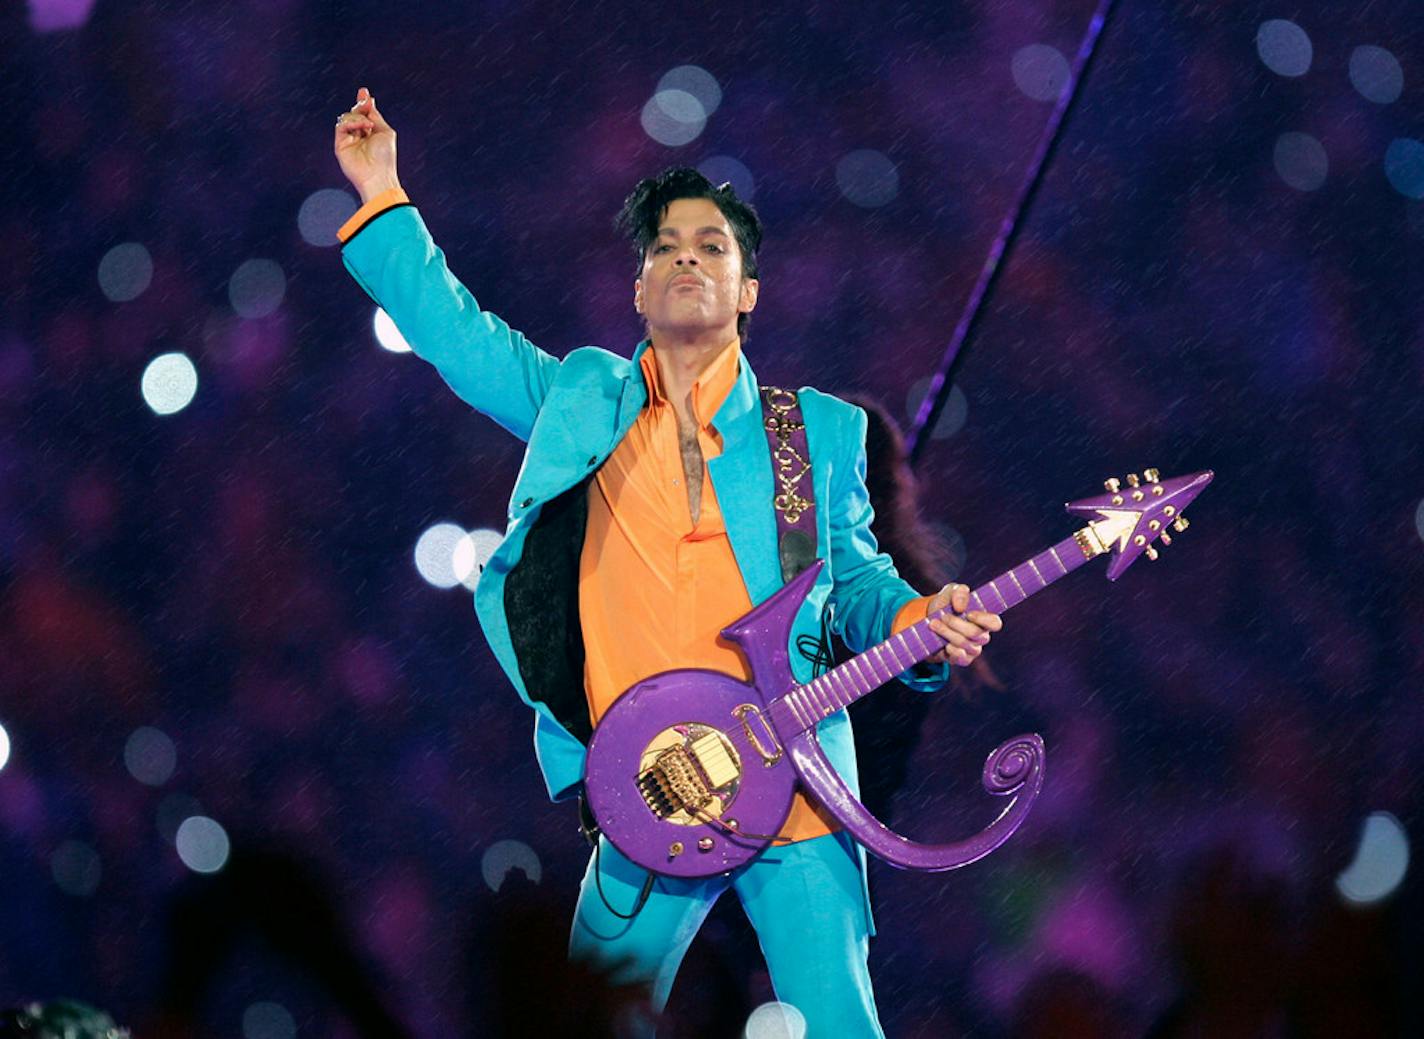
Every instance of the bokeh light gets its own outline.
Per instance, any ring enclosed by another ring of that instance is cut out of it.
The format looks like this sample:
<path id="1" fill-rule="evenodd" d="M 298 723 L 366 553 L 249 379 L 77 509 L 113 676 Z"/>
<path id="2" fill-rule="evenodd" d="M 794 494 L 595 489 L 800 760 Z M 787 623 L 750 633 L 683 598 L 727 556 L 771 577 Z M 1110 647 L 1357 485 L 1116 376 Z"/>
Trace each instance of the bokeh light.
<path id="1" fill-rule="evenodd" d="M 722 99 L 722 90 L 716 78 L 704 68 L 694 65 L 683 65 L 668 71 L 659 81 L 656 92 L 680 91 L 690 95 L 700 104 L 704 119 L 711 116 L 718 108 Z"/>
<path id="2" fill-rule="evenodd" d="M 320 247 L 329 247 L 339 244 L 335 233 L 359 208 L 357 200 L 347 191 L 329 188 L 315 191 L 303 201 L 298 214 L 298 228 L 303 239 L 309 244 Z"/>
<path id="3" fill-rule="evenodd" d="M 464 528 L 452 523 L 438 523 L 424 531 L 418 539 L 414 551 L 414 561 L 419 574 L 430 584 L 441 589 L 452 588 L 462 582 L 455 569 L 455 550 L 466 534 Z"/>
<path id="4" fill-rule="evenodd" d="M 126 302 L 135 299 L 150 286 L 154 269 L 152 259 L 147 248 L 143 244 L 130 242 L 114 246 L 105 253 L 98 266 L 97 277 L 102 292 L 111 302 Z"/>
<path id="5" fill-rule="evenodd" d="M 124 763 L 130 774 L 140 782 L 152 786 L 162 786 L 172 775 L 176 765 L 176 748 L 170 737 L 159 729 L 148 727 L 141 727 L 133 732 L 126 742 L 124 750 Z"/>
<path id="6" fill-rule="evenodd" d="M 1390 184 L 1401 194 L 1412 199 L 1424 199 L 1424 143 L 1411 138 L 1396 138 L 1388 147 L 1385 158 L 1385 171 Z"/>
<path id="7" fill-rule="evenodd" d="M 378 307 L 373 316 L 373 331 L 378 343 L 382 348 L 394 353 L 411 353 L 411 348 L 397 328 L 393 320 L 383 309 Z"/>
<path id="8" fill-rule="evenodd" d="M 957 384 L 951 387 L 945 404 L 940 413 L 931 435 L 932 439 L 945 439 L 952 436 L 963 428 L 967 420 L 968 399 Z M 917 380 L 911 385 L 906 398 L 906 428 L 914 422 L 931 381 L 931 377 L 927 376 Z"/>
<path id="9" fill-rule="evenodd" d="M 481 861 L 481 872 L 485 883 L 493 892 L 498 892 L 509 874 L 515 870 L 522 871 L 531 883 L 538 884 L 543 873 L 538 855 L 529 845 L 517 840 L 507 839 L 495 842 L 485 851 Z"/>
<path id="10" fill-rule="evenodd" d="M 1313 58 L 1313 49 L 1311 41 L 1305 30 L 1295 23 L 1285 19 L 1272 19 L 1260 24 L 1256 39 L 1256 48 L 1261 61 L 1272 71 L 1282 76 L 1295 77 L 1304 75 L 1310 68 Z"/>
<path id="11" fill-rule="evenodd" d="M 792 1004 L 773 1001 L 758 1006 L 749 1016 L 744 1032 L 745 1039 L 806 1039 L 807 1025 L 804 1016 L 800 1010 Z"/>
<path id="12" fill-rule="evenodd" d="M 281 266 L 274 261 L 260 258 L 246 261 L 235 270 L 229 281 L 229 299 L 234 312 L 244 318 L 252 319 L 264 317 L 276 311 L 280 306 L 285 296 L 286 278 Z"/>
<path id="13" fill-rule="evenodd" d="M 1273 159 L 1277 173 L 1289 186 L 1302 191 L 1313 191 L 1323 186 L 1328 174 L 1328 157 L 1322 144 L 1311 135 L 1300 132 L 1288 132 L 1280 135 L 1276 142 Z"/>
<path id="14" fill-rule="evenodd" d="M 707 113 L 701 102 L 692 94 L 684 90 L 673 89 L 657 91 L 644 106 L 640 118 L 644 130 L 653 140 L 670 147 L 679 147 L 687 144 L 699 137 L 706 125 Z"/>
<path id="15" fill-rule="evenodd" d="M 230 843 L 227 833 L 219 823 L 208 817 L 199 815 L 187 818 L 179 825 L 175 838 L 175 846 L 182 863 L 195 872 L 209 874 L 220 871 L 226 863 L 230 853 Z"/>
<path id="16" fill-rule="evenodd" d="M 1038 101 L 1055 101 L 1060 95 L 1071 74 L 1070 65 L 1062 53 L 1052 46 L 1040 44 L 1031 44 L 1017 50 L 1011 60 L 1011 73 L 1016 86 L 1024 94 Z"/>
<path id="17" fill-rule="evenodd" d="M 197 372 L 191 360 L 181 351 L 159 355 L 146 366 L 141 378 L 141 393 L 146 404 L 158 415 L 170 415 L 182 410 L 193 400 L 198 385 Z"/>
<path id="18" fill-rule="evenodd" d="M 755 190 L 754 179 L 749 169 L 737 159 L 722 154 L 707 158 L 697 165 L 697 169 L 715 185 L 719 186 L 724 183 L 730 183 L 739 198 L 749 200 L 753 198 Z"/>
<path id="19" fill-rule="evenodd" d="M 1407 836 L 1399 820 L 1389 812 L 1379 811 L 1370 814 L 1365 822 L 1353 861 L 1335 880 L 1336 889 L 1346 901 L 1359 905 L 1375 903 L 1386 898 L 1399 887 L 1408 869 L 1409 853 Z"/>
<path id="20" fill-rule="evenodd" d="M 838 162 L 835 173 L 838 188 L 849 201 L 864 208 L 874 208 L 885 205 L 897 196 L 899 188 L 898 170 L 890 158 L 879 151 L 863 149 L 849 153 Z"/>
<path id="21" fill-rule="evenodd" d="M 1421 500 L 1416 508 L 1415 519 L 1416 530 L 1421 540 L 1424 540 L 1424 499 Z M 0 765 L 3 765 L 3 756 L 0 756 Z M 3 729 L 0 729 L 0 734 L 3 734 Z"/>
<path id="22" fill-rule="evenodd" d="M 470 590 L 474 590 L 486 564 L 504 538 L 499 532 L 489 528 L 479 528 L 469 532 L 459 539 L 452 553 L 452 568 L 458 580 Z"/>
<path id="23" fill-rule="evenodd" d="M 291 1013 L 281 1004 L 269 1001 L 261 1001 L 249 1005 L 244 1012 L 242 1021 L 243 1039 L 294 1039 L 297 1033 L 296 1023 Z"/>
<path id="24" fill-rule="evenodd" d="M 30 24 L 34 31 L 40 33 L 70 30 L 83 26 L 89 18 L 96 0 L 29 0 Z"/>
<path id="25" fill-rule="evenodd" d="M 1403 89 L 1403 70 L 1397 58 L 1389 51 L 1381 47 L 1363 44 L 1352 51 L 1349 63 L 1349 78 L 1356 90 L 1366 99 L 1379 104 L 1388 104 L 1398 99 Z"/>
<path id="26" fill-rule="evenodd" d="M 3 725 L 0 725 L 0 771 L 3 771 L 9 760 L 11 751 L 11 744 L 9 734 Z M 1421 514 L 1424 514 L 1424 505 L 1421 505 Z"/>
<path id="27" fill-rule="evenodd" d="M 94 895 L 102 878 L 102 864 L 98 853 L 86 843 L 76 840 L 66 840 L 60 844 L 51 857 L 51 872 L 56 885 L 65 893 L 78 897 L 88 897 Z"/>

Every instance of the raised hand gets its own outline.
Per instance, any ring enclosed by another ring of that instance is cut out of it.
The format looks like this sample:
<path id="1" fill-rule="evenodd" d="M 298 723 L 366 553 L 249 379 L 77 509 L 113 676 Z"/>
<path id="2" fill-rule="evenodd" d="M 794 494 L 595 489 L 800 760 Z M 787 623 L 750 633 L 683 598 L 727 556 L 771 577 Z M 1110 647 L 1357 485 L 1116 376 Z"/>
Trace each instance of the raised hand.
<path id="1" fill-rule="evenodd" d="M 363 204 L 387 189 L 400 186 L 396 169 L 396 133 L 377 109 L 374 97 L 363 86 L 358 92 L 355 105 L 336 120 L 334 151 L 343 172 L 359 193 Z"/>

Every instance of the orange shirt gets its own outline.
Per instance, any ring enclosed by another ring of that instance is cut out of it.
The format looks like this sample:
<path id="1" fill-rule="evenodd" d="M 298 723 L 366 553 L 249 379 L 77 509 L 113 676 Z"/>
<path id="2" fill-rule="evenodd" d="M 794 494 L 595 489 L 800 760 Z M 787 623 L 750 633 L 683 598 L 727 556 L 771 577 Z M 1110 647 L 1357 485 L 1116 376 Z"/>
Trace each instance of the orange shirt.
<path id="1" fill-rule="evenodd" d="M 723 440 L 710 421 L 736 383 L 741 343 L 734 338 L 694 383 L 692 401 L 703 459 L 700 515 L 694 525 L 689 511 L 674 408 L 664 394 L 652 348 L 644 352 L 640 363 L 650 398 L 631 429 L 589 484 L 587 528 L 579 568 L 579 608 L 586 653 L 585 687 L 594 724 L 623 691 L 653 674 L 680 668 L 707 668 L 747 681 L 751 675 L 738 648 L 718 635 L 721 629 L 753 607 L 734 556 L 705 461 L 721 454 Z M 780 835 L 797 841 L 826 834 L 839 827 L 830 815 L 798 792 Z M 927 598 L 908 602 L 896 618 L 896 630 L 924 617 Z"/>

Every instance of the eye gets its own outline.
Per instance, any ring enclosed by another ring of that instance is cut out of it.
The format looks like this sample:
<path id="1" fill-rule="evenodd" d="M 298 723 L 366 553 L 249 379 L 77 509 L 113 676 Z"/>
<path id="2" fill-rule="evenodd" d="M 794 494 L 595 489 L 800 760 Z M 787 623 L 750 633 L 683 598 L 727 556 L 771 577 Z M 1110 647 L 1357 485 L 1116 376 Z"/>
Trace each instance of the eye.
<path id="1" fill-rule="evenodd" d="M 655 255 L 663 253 L 664 251 L 671 250 L 672 246 L 666 243 L 662 243 L 653 247 L 652 252 Z"/>
<path id="2" fill-rule="evenodd" d="M 724 253 L 725 251 L 720 245 L 713 243 L 706 243 L 705 248 L 711 252 L 719 255 Z"/>

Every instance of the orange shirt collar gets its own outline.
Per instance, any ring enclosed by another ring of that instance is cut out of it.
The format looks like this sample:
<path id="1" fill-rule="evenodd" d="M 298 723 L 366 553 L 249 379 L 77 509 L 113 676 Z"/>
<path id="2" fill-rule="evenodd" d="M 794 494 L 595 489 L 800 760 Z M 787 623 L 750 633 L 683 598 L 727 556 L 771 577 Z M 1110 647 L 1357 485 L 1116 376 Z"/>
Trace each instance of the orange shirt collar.
<path id="1" fill-rule="evenodd" d="M 712 361 L 694 383 L 692 391 L 693 410 L 700 426 L 707 427 L 730 394 L 737 381 L 740 357 L 740 340 L 737 336 Z M 648 391 L 650 403 L 667 402 L 653 350 L 651 346 L 641 355 L 640 364 Z"/>

